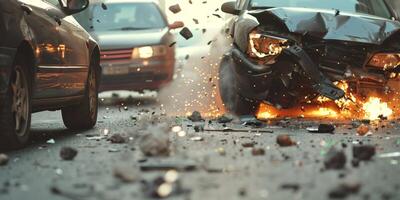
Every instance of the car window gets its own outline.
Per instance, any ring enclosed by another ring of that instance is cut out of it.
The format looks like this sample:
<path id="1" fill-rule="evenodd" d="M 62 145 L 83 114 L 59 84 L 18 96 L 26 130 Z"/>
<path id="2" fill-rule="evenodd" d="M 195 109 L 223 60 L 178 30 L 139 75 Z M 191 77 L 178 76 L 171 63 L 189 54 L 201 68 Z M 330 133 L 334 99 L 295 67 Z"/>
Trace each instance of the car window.
<path id="1" fill-rule="evenodd" d="M 104 9 L 101 4 L 95 4 L 91 6 L 85 11 L 75 16 L 78 21 L 87 29 L 89 28 L 92 31 L 101 31 L 124 30 L 151 29 L 155 29 L 167 27 L 166 21 L 155 3 L 110 3 L 106 5 L 107 9 Z"/>
<path id="2" fill-rule="evenodd" d="M 298 7 L 309 8 L 332 9 L 337 9 L 341 11 L 349 12 L 362 13 L 374 15 L 390 19 L 391 17 L 390 12 L 384 2 L 380 0 L 251 0 L 250 5 L 251 9 L 263 8 L 276 7 Z"/>

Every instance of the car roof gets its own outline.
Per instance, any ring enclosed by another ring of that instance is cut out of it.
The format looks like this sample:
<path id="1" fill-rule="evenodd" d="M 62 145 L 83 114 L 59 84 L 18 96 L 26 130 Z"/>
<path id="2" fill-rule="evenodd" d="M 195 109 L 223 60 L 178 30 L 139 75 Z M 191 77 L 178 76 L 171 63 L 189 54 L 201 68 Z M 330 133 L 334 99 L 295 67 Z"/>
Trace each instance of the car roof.
<path id="1" fill-rule="evenodd" d="M 108 4 L 117 3 L 154 3 L 159 4 L 159 0 L 93 0 L 89 1 L 93 4 L 102 3 Z"/>

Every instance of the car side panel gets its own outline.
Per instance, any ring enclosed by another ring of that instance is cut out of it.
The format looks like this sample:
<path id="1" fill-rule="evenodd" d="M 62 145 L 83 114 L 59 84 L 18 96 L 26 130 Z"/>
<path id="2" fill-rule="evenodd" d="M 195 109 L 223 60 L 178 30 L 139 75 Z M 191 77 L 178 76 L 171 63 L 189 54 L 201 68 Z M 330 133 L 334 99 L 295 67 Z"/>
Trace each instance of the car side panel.
<path id="1" fill-rule="evenodd" d="M 30 33 L 34 37 L 33 43 L 37 60 L 37 71 L 35 76 L 36 82 L 36 86 L 34 89 L 34 102 L 37 100 L 56 98 L 71 96 L 82 95 L 84 90 L 84 84 L 86 81 L 88 62 L 87 61 L 87 50 L 85 52 L 85 43 L 73 36 L 80 33 L 75 33 L 67 28 L 63 20 L 64 14 L 57 8 L 41 0 L 21 0 L 26 4 L 30 6 L 33 10 L 31 14 L 25 16 L 27 22 L 30 28 Z M 81 44 L 78 46 L 72 46 L 77 43 Z M 79 48 L 79 53 L 75 51 Z M 76 58 L 86 58 L 80 60 Z"/>

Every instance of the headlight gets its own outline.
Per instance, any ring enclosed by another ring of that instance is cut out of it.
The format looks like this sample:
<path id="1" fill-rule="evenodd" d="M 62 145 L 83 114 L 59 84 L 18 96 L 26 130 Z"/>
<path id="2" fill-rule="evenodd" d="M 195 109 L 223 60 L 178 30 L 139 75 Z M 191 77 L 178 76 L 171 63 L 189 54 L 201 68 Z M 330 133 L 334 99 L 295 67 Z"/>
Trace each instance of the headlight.
<path id="1" fill-rule="evenodd" d="M 288 41 L 287 39 L 274 36 L 257 33 L 258 32 L 254 31 L 249 34 L 249 47 L 248 52 L 250 57 L 254 58 L 265 59 L 270 63 L 267 64 L 274 64 L 270 62 L 275 62 L 274 59 L 275 58 L 282 53 L 283 49 L 288 48 Z"/>
<path id="2" fill-rule="evenodd" d="M 134 48 L 132 54 L 132 58 L 135 59 L 140 58 L 145 59 L 153 57 L 165 55 L 166 53 L 166 47 L 162 45 L 158 45 L 156 46 L 146 46 Z"/>
<path id="3" fill-rule="evenodd" d="M 368 65 L 374 67 L 381 68 L 384 70 L 390 70 L 400 65 L 400 53 L 378 53 L 373 56 L 369 62 Z"/>

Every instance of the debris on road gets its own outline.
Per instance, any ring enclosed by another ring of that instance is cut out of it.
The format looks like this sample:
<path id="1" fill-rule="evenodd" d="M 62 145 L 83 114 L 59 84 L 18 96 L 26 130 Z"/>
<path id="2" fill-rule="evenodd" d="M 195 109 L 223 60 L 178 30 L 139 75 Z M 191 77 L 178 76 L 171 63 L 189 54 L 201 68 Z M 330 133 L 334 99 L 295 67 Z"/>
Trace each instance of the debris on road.
<path id="1" fill-rule="evenodd" d="M 120 144 L 125 143 L 126 141 L 125 137 L 124 137 L 120 134 L 114 134 L 108 139 L 111 143 Z"/>
<path id="2" fill-rule="evenodd" d="M 205 120 L 203 119 L 200 112 L 196 111 L 194 111 L 189 117 L 188 115 L 188 119 L 192 121 L 193 122 L 200 122 Z"/>
<path id="3" fill-rule="evenodd" d="M 340 150 L 338 150 L 333 147 L 332 147 L 325 156 L 324 163 L 326 169 L 342 169 L 345 167 L 346 161 L 346 156 L 344 152 Z"/>
<path id="4" fill-rule="evenodd" d="M 358 160 L 361 161 L 368 161 L 375 155 L 376 151 L 375 147 L 371 145 L 356 145 L 358 146 L 353 146 L 353 158 Z"/>
<path id="5" fill-rule="evenodd" d="M 171 12 L 175 14 L 180 12 L 181 10 L 180 6 L 178 5 L 180 4 L 177 4 L 170 6 L 169 9 Z"/>
<path id="6" fill-rule="evenodd" d="M 358 135 L 363 136 L 369 133 L 370 131 L 369 126 L 365 124 L 361 124 L 357 129 L 357 131 Z"/>
<path id="7" fill-rule="evenodd" d="M 204 139 L 202 137 L 198 136 L 193 136 L 195 137 L 191 137 L 190 140 L 193 141 L 203 141 Z"/>
<path id="8" fill-rule="evenodd" d="M 194 128 L 195 132 L 203 132 L 204 130 L 204 126 L 202 125 L 195 125 Z"/>
<path id="9" fill-rule="evenodd" d="M 60 156 L 63 160 L 67 160 L 69 161 L 74 159 L 78 153 L 79 152 L 75 149 L 71 147 L 62 147 L 62 149 L 60 151 Z"/>
<path id="10" fill-rule="evenodd" d="M 193 35 L 191 31 L 186 27 L 185 27 L 179 32 L 181 36 L 185 38 L 187 40 L 193 37 Z"/>
<path id="11" fill-rule="evenodd" d="M 116 166 L 115 168 L 114 166 L 113 172 L 114 176 L 120 180 L 127 183 L 131 183 L 140 180 L 140 174 L 138 170 L 133 167 L 129 166 Z"/>
<path id="12" fill-rule="evenodd" d="M 164 159 L 152 159 L 140 164 L 140 170 L 143 171 L 164 171 L 168 170 L 185 171 L 193 171 L 197 169 L 197 163 L 194 161 L 189 159 L 179 158 L 178 159 L 174 158 L 170 158 Z"/>
<path id="13" fill-rule="evenodd" d="M 54 139 L 50 139 L 45 142 L 48 144 L 55 144 L 55 140 Z"/>
<path id="14" fill-rule="evenodd" d="M 300 189 L 300 185 L 296 183 L 283 183 L 285 184 L 281 184 L 280 187 L 281 189 L 286 190 L 293 190 L 291 191 L 296 192 Z"/>
<path id="15" fill-rule="evenodd" d="M 286 147 L 296 145 L 296 142 L 295 142 L 291 139 L 289 135 L 285 134 L 281 135 L 280 134 L 277 138 L 277 144 L 278 144 L 282 147 Z"/>
<path id="16" fill-rule="evenodd" d="M 166 198 L 172 196 L 184 194 L 189 192 L 189 191 L 182 188 L 181 183 L 179 179 L 179 173 L 174 170 L 170 170 L 166 172 L 164 176 L 160 176 L 149 182 L 147 181 L 143 181 L 143 189 L 146 194 L 150 197 L 155 198 Z"/>
<path id="17" fill-rule="evenodd" d="M 216 119 L 218 123 L 228 123 L 232 121 L 233 121 L 234 117 L 233 119 L 233 116 L 226 114 L 225 114 L 221 116 Z"/>
<path id="18" fill-rule="evenodd" d="M 379 154 L 378 157 L 383 158 L 389 158 L 400 157 L 400 152 L 391 152 L 389 153 Z"/>
<path id="19" fill-rule="evenodd" d="M 330 199 L 339 199 L 339 198 L 343 199 L 347 197 L 352 194 L 356 194 L 360 191 L 361 185 L 360 183 L 343 183 L 338 186 L 330 191 L 328 195 Z"/>
<path id="20" fill-rule="evenodd" d="M 254 147 L 257 143 L 253 141 L 252 142 L 248 142 L 242 143 L 242 147 L 246 148 L 250 148 Z"/>
<path id="21" fill-rule="evenodd" d="M 252 148 L 252 155 L 255 156 L 260 156 L 265 155 L 265 150 L 262 148 Z"/>
<path id="22" fill-rule="evenodd" d="M 9 160 L 9 157 L 5 154 L 0 154 L 0 166 L 8 165 L 7 164 Z"/>
<path id="23" fill-rule="evenodd" d="M 144 155 L 149 156 L 168 156 L 170 152 L 170 143 L 168 134 L 161 128 L 160 127 L 156 127 L 154 128 L 150 128 L 146 131 L 148 132 L 140 138 L 140 145 L 139 143 L 140 148 Z"/>
<path id="24" fill-rule="evenodd" d="M 317 127 L 311 127 L 307 128 L 307 132 L 308 131 L 312 133 L 333 133 L 334 129 L 335 131 L 335 126 L 331 124 L 319 124 L 319 126 Z"/>

